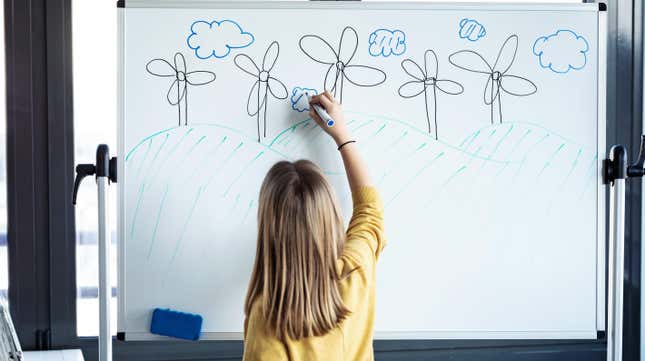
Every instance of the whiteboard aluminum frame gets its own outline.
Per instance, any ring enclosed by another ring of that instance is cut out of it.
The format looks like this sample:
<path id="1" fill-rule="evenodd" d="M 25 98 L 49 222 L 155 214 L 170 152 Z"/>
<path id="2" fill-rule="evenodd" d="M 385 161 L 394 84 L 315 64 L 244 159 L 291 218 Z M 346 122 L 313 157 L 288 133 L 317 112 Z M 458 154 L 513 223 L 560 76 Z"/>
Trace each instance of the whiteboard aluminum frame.
<path id="1" fill-rule="evenodd" d="M 457 2 L 416 2 L 412 1 L 392 2 L 372 2 L 350 1 L 340 3 L 333 1 L 233 1 L 202 0 L 125 0 L 125 8 L 156 8 L 207 9 L 336 9 L 341 8 L 345 10 L 442 10 L 450 11 L 457 10 L 482 10 L 482 6 L 486 6 L 485 10 L 502 11 L 573 11 L 578 12 L 583 11 L 598 12 L 598 3 L 479 3 Z"/>
<path id="2" fill-rule="evenodd" d="M 127 179 L 123 158 L 125 151 L 125 61 L 124 47 L 125 41 L 125 19 L 128 8 L 185 8 L 222 9 L 337 9 L 342 6 L 343 10 L 434 10 L 441 11 L 464 10 L 482 10 L 482 4 L 472 3 L 373 2 L 344 2 L 340 4 L 334 1 L 265 1 L 261 2 L 249 1 L 181 0 L 127 0 L 124 7 L 117 10 L 117 25 L 118 31 L 117 58 L 117 141 L 118 153 L 121 158 L 118 164 L 117 223 L 118 245 L 118 302 L 117 337 L 127 341 L 166 341 L 170 338 L 145 332 L 126 332 L 125 272 L 126 266 L 125 228 L 124 223 L 126 214 L 125 203 L 125 186 Z M 606 302 L 605 295 L 606 281 L 605 277 L 606 263 L 606 210 L 605 187 L 602 183 L 602 161 L 606 152 L 606 88 L 607 30 L 607 12 L 599 10 L 599 3 L 566 3 L 560 4 L 528 3 L 503 3 L 499 4 L 484 4 L 492 11 L 549 11 L 596 12 L 598 16 L 598 55 L 597 68 L 598 80 L 597 103 L 597 137 L 598 141 L 597 154 L 597 217 L 596 320 L 596 331 L 606 331 L 605 312 Z M 511 331 L 481 330 L 464 331 L 446 330 L 437 330 L 427 331 L 420 330 L 405 332 L 376 331 L 373 339 L 388 340 L 451 339 L 597 339 L 597 333 L 588 330 L 570 331 L 547 330 Z M 202 332 L 201 340 L 243 340 L 243 332 Z"/>
<path id="3" fill-rule="evenodd" d="M 125 185 L 127 176 L 125 172 L 125 113 L 125 83 L 125 53 L 124 49 L 125 39 L 125 9 L 119 7 L 117 10 L 117 86 L 117 153 L 119 157 L 117 164 L 117 173 L 118 177 L 117 190 L 117 261 L 117 336 L 119 331 L 125 327 L 126 321 L 125 317 L 126 305 L 125 289 L 126 281 L 125 272 L 126 268 L 125 235 Z"/>
<path id="4" fill-rule="evenodd" d="M 598 82 L 597 102 L 598 106 L 597 114 L 598 120 L 597 179 L 597 207 L 598 211 L 597 220 L 597 277 L 596 298 L 597 302 L 596 309 L 597 314 L 596 327 L 598 331 L 606 331 L 606 303 L 605 292 L 607 283 L 606 276 L 606 227 L 607 207 L 605 193 L 606 195 L 606 187 L 602 181 L 603 177 L 602 172 L 602 161 L 606 156 L 606 133 L 607 123 L 606 102 L 607 96 L 606 92 L 607 84 L 607 11 L 598 11 L 598 60 L 597 64 Z"/>

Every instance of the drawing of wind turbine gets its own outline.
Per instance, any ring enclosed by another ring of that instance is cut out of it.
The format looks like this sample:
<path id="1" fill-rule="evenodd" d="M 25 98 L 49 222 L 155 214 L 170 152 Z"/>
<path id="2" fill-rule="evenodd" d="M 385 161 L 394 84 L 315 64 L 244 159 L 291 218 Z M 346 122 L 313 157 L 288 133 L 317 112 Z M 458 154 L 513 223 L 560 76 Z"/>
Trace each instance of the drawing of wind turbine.
<path id="1" fill-rule="evenodd" d="M 511 35 L 506 40 L 501 47 L 493 66 L 492 66 L 478 53 L 472 50 L 463 50 L 455 52 L 449 56 L 449 62 L 456 67 L 466 71 L 483 74 L 487 75 L 487 81 L 484 90 L 484 104 L 490 105 L 491 119 L 491 125 L 495 122 L 496 118 L 495 113 L 495 103 L 497 103 L 498 112 L 497 117 L 501 124 L 503 120 L 502 109 L 502 92 L 510 95 L 519 96 L 528 96 L 537 92 L 537 87 L 533 82 L 526 78 L 515 75 L 507 74 L 513 64 L 517 53 L 518 45 L 518 35 Z"/>
<path id="2" fill-rule="evenodd" d="M 432 133 L 430 113 L 433 113 L 435 139 L 438 139 L 437 110 L 437 90 L 450 95 L 458 95 L 464 92 L 464 88 L 460 83 L 446 79 L 437 79 L 438 75 L 438 62 L 436 54 L 433 50 L 426 50 L 424 54 L 424 68 L 422 69 L 417 63 L 410 59 L 405 59 L 401 62 L 402 70 L 414 79 L 407 82 L 400 86 L 398 90 L 399 95 L 404 98 L 413 98 L 419 95 L 423 94 L 425 102 L 425 107 L 426 117 L 428 124 L 428 133 Z M 430 93 L 427 88 L 431 88 Z M 430 100 L 427 99 L 430 95 Z"/>
<path id="3" fill-rule="evenodd" d="M 266 124 L 268 95 L 269 93 L 275 98 L 282 100 L 288 98 L 288 92 L 286 87 L 281 81 L 276 78 L 271 76 L 271 72 L 277 61 L 280 49 L 278 42 L 273 41 L 266 50 L 262 63 L 261 70 L 252 59 L 247 54 L 238 54 L 234 59 L 234 63 L 238 68 L 256 79 L 249 93 L 247 104 L 247 112 L 249 116 L 256 116 L 258 141 L 260 143 L 260 113 L 263 113 L 262 117 L 264 132 L 264 137 L 266 137 L 267 126 Z"/>
<path id="4" fill-rule="evenodd" d="M 299 41 L 300 48 L 310 59 L 322 64 L 329 65 L 324 80 L 324 90 L 332 92 L 335 97 L 338 93 L 340 103 L 343 99 L 343 85 L 345 80 L 356 86 L 363 87 L 372 87 L 382 84 L 386 79 L 386 74 L 381 70 L 370 66 L 364 65 L 351 64 L 358 48 L 358 34 L 354 28 L 347 26 L 342 32 L 337 51 L 324 39 L 317 35 L 305 35 Z"/>
<path id="5" fill-rule="evenodd" d="M 196 86 L 205 85 L 212 82 L 216 79 L 215 73 L 208 71 L 197 71 L 187 72 L 185 56 L 179 52 L 174 55 L 173 64 L 164 59 L 153 59 L 146 64 L 146 70 L 149 74 L 160 77 L 174 78 L 167 93 L 166 98 L 170 105 L 177 106 L 178 112 L 178 125 L 182 126 L 182 105 L 184 109 L 183 113 L 184 125 L 187 125 L 188 117 L 187 113 L 188 109 L 188 85 Z"/>

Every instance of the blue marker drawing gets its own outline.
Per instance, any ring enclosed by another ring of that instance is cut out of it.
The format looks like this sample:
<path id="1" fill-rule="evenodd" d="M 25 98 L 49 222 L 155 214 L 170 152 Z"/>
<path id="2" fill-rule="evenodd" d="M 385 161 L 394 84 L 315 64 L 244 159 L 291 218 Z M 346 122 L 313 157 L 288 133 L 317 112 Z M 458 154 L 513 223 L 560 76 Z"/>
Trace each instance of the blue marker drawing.
<path id="1" fill-rule="evenodd" d="M 550 70 L 555 73 L 562 74 L 568 73 L 571 70 L 580 70 L 584 68 L 587 62 L 587 54 L 589 50 L 589 44 L 585 38 L 571 30 L 561 29 L 552 34 L 537 38 L 533 46 L 533 54 L 537 56 L 539 60 L 539 64 L 542 68 Z"/>
<path id="2" fill-rule="evenodd" d="M 392 55 L 398 56 L 404 54 L 407 48 L 406 41 L 406 36 L 404 32 L 400 30 L 378 29 L 369 34 L 369 55 L 376 57 L 380 56 L 384 57 L 388 57 Z"/>
<path id="3" fill-rule="evenodd" d="M 300 112 L 309 111 L 309 103 L 307 99 L 306 93 L 312 95 L 316 95 L 319 93 L 316 89 L 301 87 L 296 87 L 292 90 L 290 99 L 291 105 L 293 110 Z"/>
<path id="4" fill-rule="evenodd" d="M 459 21 L 459 32 L 458 34 L 460 38 L 470 40 L 468 41 L 474 42 L 478 40 L 486 35 L 486 29 L 482 24 L 477 21 L 473 19 L 464 18 Z"/>
<path id="5" fill-rule="evenodd" d="M 215 20 L 211 21 L 198 20 L 192 23 L 190 29 L 190 33 L 186 39 L 188 47 L 194 51 L 196 57 L 203 60 L 211 58 L 221 59 L 229 55 L 232 49 L 238 49 L 250 46 L 255 40 L 254 36 L 249 32 L 244 31 L 238 23 L 232 20 L 225 19 L 220 21 Z"/>

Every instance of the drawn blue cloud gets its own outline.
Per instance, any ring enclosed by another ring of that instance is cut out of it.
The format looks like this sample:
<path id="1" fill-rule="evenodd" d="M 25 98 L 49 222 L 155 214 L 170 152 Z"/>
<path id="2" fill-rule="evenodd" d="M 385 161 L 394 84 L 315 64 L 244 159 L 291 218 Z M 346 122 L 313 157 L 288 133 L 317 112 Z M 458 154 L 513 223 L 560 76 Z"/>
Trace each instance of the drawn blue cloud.
<path id="1" fill-rule="evenodd" d="M 459 21 L 459 37 L 473 42 L 478 40 L 486 35 L 486 31 L 483 25 L 477 21 L 473 19 L 464 18 Z"/>
<path id="2" fill-rule="evenodd" d="M 407 45 L 406 44 L 406 36 L 404 32 L 400 30 L 379 29 L 372 32 L 369 37 L 369 54 L 375 57 L 380 56 L 387 57 L 391 55 L 399 56 L 405 53 Z"/>
<path id="3" fill-rule="evenodd" d="M 217 58 L 223 58 L 229 55 L 232 49 L 237 49 L 246 47 L 252 44 L 255 40 L 252 34 L 244 31 L 238 23 L 232 20 L 211 21 L 197 20 L 192 24 L 190 29 L 191 33 L 187 38 L 188 47 L 194 50 L 196 57 L 200 59 Z"/>
<path id="4" fill-rule="evenodd" d="M 309 95 L 316 95 L 319 93 L 316 89 L 300 87 L 295 87 L 292 91 L 290 100 L 292 105 L 292 109 L 293 109 L 299 112 L 309 111 L 309 103 L 305 94 L 305 93 L 309 93 Z"/>
<path id="5" fill-rule="evenodd" d="M 580 70 L 586 65 L 587 59 L 587 53 L 589 50 L 589 45 L 586 39 L 571 30 L 562 29 L 552 34 L 537 38 L 533 46 L 533 52 L 539 59 L 539 63 L 542 68 L 549 69 L 554 72 L 563 74 L 573 70 Z"/>

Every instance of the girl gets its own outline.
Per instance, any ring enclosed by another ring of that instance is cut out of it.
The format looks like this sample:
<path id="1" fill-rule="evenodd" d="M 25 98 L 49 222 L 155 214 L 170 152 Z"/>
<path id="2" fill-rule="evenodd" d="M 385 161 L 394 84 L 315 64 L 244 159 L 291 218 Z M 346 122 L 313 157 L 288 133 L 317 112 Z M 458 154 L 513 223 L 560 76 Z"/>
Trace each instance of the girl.
<path id="1" fill-rule="evenodd" d="M 356 144 L 347 130 L 341 107 L 329 92 L 311 98 L 311 104 L 320 104 L 335 121 L 334 127 L 327 127 L 312 109 L 310 115 L 335 141 L 343 160 L 353 199 L 353 213 L 348 229 L 344 232 L 342 219 L 333 190 L 319 168 L 311 161 L 279 162 L 270 169 L 262 184 L 259 203 L 257 252 L 245 304 L 244 361 L 289 360 L 351 360 L 362 361 L 373 360 L 372 339 L 375 297 L 375 264 L 384 245 L 381 202 L 376 190 L 372 186 Z"/>

